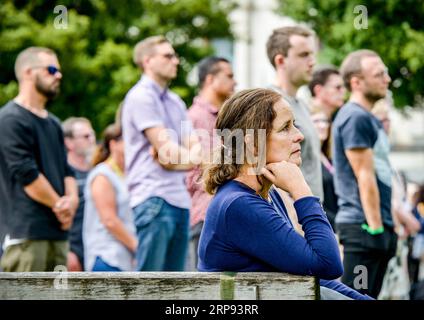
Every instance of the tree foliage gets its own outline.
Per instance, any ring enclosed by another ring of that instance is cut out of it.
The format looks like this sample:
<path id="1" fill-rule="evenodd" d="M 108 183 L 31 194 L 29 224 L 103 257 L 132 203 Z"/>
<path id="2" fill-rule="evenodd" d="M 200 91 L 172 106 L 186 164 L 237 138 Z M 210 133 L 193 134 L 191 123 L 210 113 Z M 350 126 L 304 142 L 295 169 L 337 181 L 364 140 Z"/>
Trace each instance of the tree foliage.
<path id="1" fill-rule="evenodd" d="M 417 106 L 423 106 L 424 79 L 424 24 L 424 1 L 407 0 L 280 0 L 280 13 L 294 18 L 299 21 L 306 21 L 316 31 L 321 41 L 323 48 L 321 56 L 322 62 L 339 65 L 345 56 L 350 52 L 357 49 L 366 48 L 374 50 L 379 53 L 388 67 L 392 82 L 391 88 L 397 106 L 402 107 L 406 105 Z M 363 20 L 367 15 L 367 21 Z"/>
<path id="2" fill-rule="evenodd" d="M 187 84 L 186 78 L 195 63 L 205 56 L 212 53 L 211 39 L 231 37 L 227 15 L 231 2 L 221 3 L 217 0 L 140 0 L 124 1 L 102 0 L 66 0 L 56 1 L 34 0 L 29 1 L 21 0 L 11 1 L 5 0 L 0 7 L 0 106 L 17 94 L 18 87 L 14 75 L 14 62 L 18 53 L 29 46 L 45 46 L 53 49 L 57 52 L 63 73 L 63 77 L 60 96 L 49 105 L 50 110 L 62 119 L 72 115 L 85 116 L 91 120 L 97 132 L 113 120 L 115 111 L 127 92 L 140 77 L 140 72 L 132 62 L 132 53 L 134 45 L 143 38 L 154 35 L 163 34 L 172 42 L 181 59 L 178 78 L 173 81 L 171 88 L 190 104 L 195 90 Z M 54 8 L 58 5 L 63 5 L 67 10 L 67 28 L 58 28 L 55 22 L 64 23 L 57 20 L 62 11 L 54 13 Z"/>

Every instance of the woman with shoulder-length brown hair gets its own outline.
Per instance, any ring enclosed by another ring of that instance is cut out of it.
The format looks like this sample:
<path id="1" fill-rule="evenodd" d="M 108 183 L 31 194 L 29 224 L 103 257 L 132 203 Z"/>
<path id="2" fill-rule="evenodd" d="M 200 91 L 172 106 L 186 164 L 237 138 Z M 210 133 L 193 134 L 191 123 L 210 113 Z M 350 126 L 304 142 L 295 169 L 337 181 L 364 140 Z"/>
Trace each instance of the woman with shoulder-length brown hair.
<path id="1" fill-rule="evenodd" d="M 200 271 L 277 271 L 295 274 L 317 276 L 323 279 L 336 279 L 342 275 L 343 269 L 336 239 L 318 198 L 314 197 L 300 170 L 302 133 L 296 128 L 291 108 L 278 92 L 265 89 L 252 89 L 239 92 L 226 101 L 219 112 L 216 124 L 217 133 L 221 135 L 222 144 L 212 164 L 204 173 L 205 189 L 214 196 L 208 208 L 199 246 L 199 262 L 198 267 Z M 304 238 L 296 232 L 289 218 L 284 204 L 275 187 L 288 192 L 294 200 L 294 205 L 298 218 L 304 232 Z M 356 299 L 369 299 L 337 281 L 321 280 L 322 294 L 330 288 L 333 295 L 347 296 Z"/>
<path id="2" fill-rule="evenodd" d="M 83 225 L 83 238 L 85 258 L 85 270 L 90 271 L 134 271 L 134 254 L 137 247 L 137 243 L 132 213 L 129 203 L 129 197 L 124 179 L 124 147 L 121 128 L 117 123 L 106 127 L 103 136 L 103 142 L 99 147 L 93 161 L 94 167 L 88 176 L 85 191 L 86 200 Z"/>

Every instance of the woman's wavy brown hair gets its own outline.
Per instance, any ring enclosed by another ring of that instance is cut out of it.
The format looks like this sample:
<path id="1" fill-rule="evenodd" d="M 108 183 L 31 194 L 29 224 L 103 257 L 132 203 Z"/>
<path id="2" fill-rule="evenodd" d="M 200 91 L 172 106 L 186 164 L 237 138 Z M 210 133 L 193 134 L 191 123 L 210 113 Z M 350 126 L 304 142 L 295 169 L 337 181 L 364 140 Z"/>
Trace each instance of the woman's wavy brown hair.
<path id="1" fill-rule="evenodd" d="M 241 129 L 245 135 L 248 129 L 253 129 L 254 137 L 253 136 L 254 146 L 258 151 L 258 133 L 260 128 L 266 130 L 266 137 L 268 137 L 272 129 L 272 124 L 276 116 L 274 105 L 283 98 L 281 95 L 273 90 L 265 89 L 249 89 L 238 92 L 228 99 L 220 109 L 217 119 L 215 128 L 219 130 L 230 130 L 231 133 Z M 237 158 L 237 143 L 234 143 L 234 139 L 228 139 L 221 141 L 222 145 L 215 151 L 215 159 L 228 159 L 228 154 L 230 154 L 230 161 L 214 161 L 204 172 L 203 177 L 205 189 L 208 193 L 213 194 L 217 191 L 217 188 L 226 182 L 237 177 L 245 161 L 240 162 Z"/>

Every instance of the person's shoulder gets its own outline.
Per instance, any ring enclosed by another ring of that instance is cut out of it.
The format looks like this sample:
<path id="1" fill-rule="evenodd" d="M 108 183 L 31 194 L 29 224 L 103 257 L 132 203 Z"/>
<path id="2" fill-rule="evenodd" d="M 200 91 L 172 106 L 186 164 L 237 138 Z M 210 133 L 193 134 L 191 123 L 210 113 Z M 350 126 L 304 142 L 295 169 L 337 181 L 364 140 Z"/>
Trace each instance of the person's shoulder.
<path id="1" fill-rule="evenodd" d="M 58 129 L 62 130 L 61 120 L 56 116 L 53 114 L 49 112 L 48 114 L 48 118 Z"/>
<path id="2" fill-rule="evenodd" d="M 199 103 L 197 103 L 196 98 L 193 101 L 193 102 L 189 108 L 188 107 L 188 112 L 191 113 L 195 113 L 202 112 L 204 108 L 203 109 Z"/>
<path id="3" fill-rule="evenodd" d="M 0 107 L 0 115 L 2 115 L 6 113 L 10 112 L 10 111 L 12 107 L 12 105 L 14 105 L 13 101 L 8 101 L 7 103 Z"/>
<path id="4" fill-rule="evenodd" d="M 233 180 L 231 180 L 219 188 L 217 193 L 213 200 L 220 202 L 222 206 L 228 213 L 245 211 L 246 207 L 256 206 L 257 205 L 266 204 L 266 202 L 258 195 L 253 191 L 239 183 Z M 252 210 L 247 210 L 247 212 L 252 212 Z"/>
<path id="5" fill-rule="evenodd" d="M 352 102 L 348 102 L 343 106 L 342 106 L 338 114 L 344 114 L 354 116 L 356 116 L 371 117 L 371 113 L 365 110 L 364 107 L 363 107 L 356 103 Z"/>
<path id="6" fill-rule="evenodd" d="M 102 162 L 95 166 L 88 172 L 87 179 L 88 182 L 92 181 L 94 178 L 100 175 L 103 175 L 109 177 L 112 172 L 112 171 L 109 166 L 106 163 Z"/>
<path id="7" fill-rule="evenodd" d="M 124 105 L 129 103 L 127 102 L 153 102 L 154 100 L 154 93 L 153 89 L 148 86 L 144 84 L 142 80 L 139 80 L 127 93 L 124 100 Z"/>
<path id="8" fill-rule="evenodd" d="M 21 110 L 20 110 L 18 105 L 14 102 L 12 101 L 10 101 L 8 102 L 0 108 L 0 119 L 2 119 L 6 117 L 13 116 L 11 117 L 19 115 Z"/>
<path id="9" fill-rule="evenodd" d="M 143 110 L 149 110 L 156 109 L 156 102 L 153 91 L 148 89 L 140 91 L 134 88 L 129 91 L 125 97 L 123 104 L 122 111 L 122 119 L 125 124 L 128 121 L 134 121 L 134 119 L 139 119 L 141 114 L 142 116 Z"/>
<path id="10" fill-rule="evenodd" d="M 104 162 L 101 162 L 96 165 L 90 170 L 89 175 L 94 175 L 100 172 L 107 171 L 111 171 L 110 167 Z"/>
<path id="11" fill-rule="evenodd" d="M 126 100 L 131 99 L 142 99 L 146 97 L 149 98 L 153 95 L 153 90 L 150 88 L 146 86 L 142 85 L 143 84 L 139 82 L 133 86 L 127 93 L 125 97 Z"/>
<path id="12" fill-rule="evenodd" d="M 172 100 L 182 108 L 185 110 L 187 110 L 187 107 L 185 103 L 181 97 L 175 92 L 171 90 L 168 89 L 168 94 L 171 100 Z"/>
<path id="13" fill-rule="evenodd" d="M 296 101 L 297 103 L 299 107 L 300 107 L 307 111 L 308 114 L 309 112 L 309 105 L 307 101 L 304 99 L 306 98 L 298 97 L 297 96 Z"/>
<path id="14" fill-rule="evenodd" d="M 24 110 L 12 101 L 7 102 L 0 110 L 0 129 L 13 128 L 15 129 L 20 127 L 23 128 L 29 127 L 29 123 L 25 114 Z"/>
<path id="15" fill-rule="evenodd" d="M 187 112 L 189 118 L 193 121 L 203 119 L 208 119 L 208 111 L 199 104 L 197 103 L 193 103 L 190 107 Z"/>
<path id="16" fill-rule="evenodd" d="M 336 127 L 344 125 L 346 122 L 351 121 L 356 121 L 369 120 L 373 119 L 371 113 L 367 111 L 356 103 L 348 102 L 346 104 L 341 107 L 337 114 L 333 123 L 334 126 Z"/>

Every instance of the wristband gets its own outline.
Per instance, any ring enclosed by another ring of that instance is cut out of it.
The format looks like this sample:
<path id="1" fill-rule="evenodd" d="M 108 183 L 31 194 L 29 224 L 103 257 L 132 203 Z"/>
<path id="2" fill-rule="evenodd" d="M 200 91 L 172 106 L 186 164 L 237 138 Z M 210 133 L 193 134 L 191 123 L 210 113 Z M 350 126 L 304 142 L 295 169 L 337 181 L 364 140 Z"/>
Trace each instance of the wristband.
<path id="1" fill-rule="evenodd" d="M 370 228 L 366 223 L 363 223 L 361 226 L 361 228 L 369 233 L 369 234 L 374 235 L 382 234 L 384 231 L 384 226 L 378 227 L 380 228 L 374 229 Z"/>

